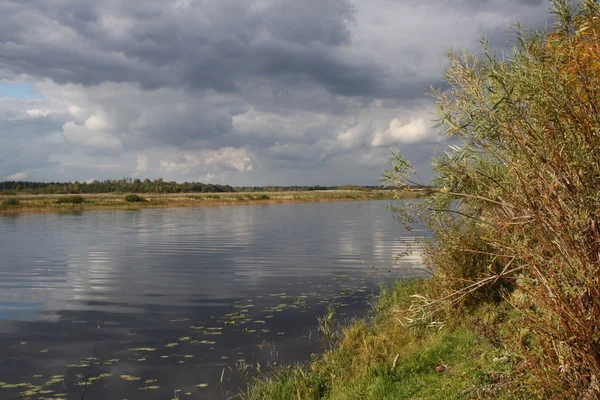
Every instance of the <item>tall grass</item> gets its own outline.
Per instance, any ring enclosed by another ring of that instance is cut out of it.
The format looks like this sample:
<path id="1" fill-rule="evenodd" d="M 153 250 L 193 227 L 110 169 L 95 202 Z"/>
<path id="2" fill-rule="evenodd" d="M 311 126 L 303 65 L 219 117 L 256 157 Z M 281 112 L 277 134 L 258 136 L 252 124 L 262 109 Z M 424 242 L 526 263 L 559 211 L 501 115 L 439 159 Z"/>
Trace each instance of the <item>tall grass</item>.
<path id="1" fill-rule="evenodd" d="M 74 196 L 66 196 L 60 197 L 54 202 L 57 204 L 80 204 L 85 203 L 85 198 L 81 196 L 77 195 L 72 195 Z"/>
<path id="2" fill-rule="evenodd" d="M 446 75 L 451 90 L 433 90 L 431 94 L 437 102 L 440 129 L 463 142 L 434 161 L 438 191 L 416 212 L 402 211 L 401 215 L 406 221 L 427 224 L 434 232 L 434 240 L 427 248 L 428 262 L 435 266 L 437 290 L 422 298 L 421 307 L 414 307 L 415 315 L 431 319 L 435 307 L 460 309 L 491 299 L 504 299 L 521 313 L 523 329 L 505 344 L 514 348 L 521 360 L 519 367 L 532 373 L 549 398 L 600 398 L 600 182 L 600 8 L 595 1 L 584 1 L 576 6 L 565 0 L 554 1 L 555 27 L 549 34 L 520 29 L 512 56 L 499 60 L 486 49 L 483 57 L 462 52 L 449 54 L 450 67 Z M 386 177 L 395 184 L 404 183 L 412 167 L 398 155 Z"/>
<path id="3" fill-rule="evenodd" d="M 335 303 L 330 303 L 325 314 L 321 316 L 317 317 L 317 329 L 318 333 L 322 336 L 322 340 L 330 347 L 328 348 L 333 348 L 339 340 L 341 336 L 341 328 L 337 319 L 337 308 Z"/>

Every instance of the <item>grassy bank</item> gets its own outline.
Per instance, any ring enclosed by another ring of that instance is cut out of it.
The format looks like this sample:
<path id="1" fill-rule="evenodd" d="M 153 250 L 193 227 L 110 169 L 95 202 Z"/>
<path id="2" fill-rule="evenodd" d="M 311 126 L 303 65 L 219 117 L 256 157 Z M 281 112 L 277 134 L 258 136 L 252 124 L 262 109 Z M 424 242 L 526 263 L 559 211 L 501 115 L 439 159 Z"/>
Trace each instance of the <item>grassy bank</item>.
<path id="1" fill-rule="evenodd" d="M 262 204 L 276 203 L 361 200 L 391 199 L 395 195 L 391 191 L 383 190 L 327 190 L 322 191 L 259 192 L 253 193 L 171 194 L 141 194 L 136 200 L 133 195 L 119 194 L 50 195 L 36 195 L 0 196 L 0 214 L 11 213 L 36 212 L 61 212 L 106 209 L 129 209 L 179 207 L 191 207 L 217 205 Z M 403 198 L 412 198 L 422 196 L 424 191 L 407 191 L 399 194 Z"/>
<path id="2" fill-rule="evenodd" d="M 394 288 L 384 291 L 371 317 L 354 323 L 345 328 L 341 337 L 333 349 L 318 357 L 310 365 L 285 367 L 258 377 L 241 397 L 248 400 L 282 399 L 380 400 L 385 399 L 532 399 L 540 396 L 527 384 L 528 378 L 519 366 L 520 362 L 505 344 L 520 324 L 517 314 L 504 303 L 484 303 L 465 313 L 451 312 L 436 316 L 445 322 L 443 326 L 409 323 L 415 311 L 415 296 L 432 290 L 428 281 L 398 282 Z"/>

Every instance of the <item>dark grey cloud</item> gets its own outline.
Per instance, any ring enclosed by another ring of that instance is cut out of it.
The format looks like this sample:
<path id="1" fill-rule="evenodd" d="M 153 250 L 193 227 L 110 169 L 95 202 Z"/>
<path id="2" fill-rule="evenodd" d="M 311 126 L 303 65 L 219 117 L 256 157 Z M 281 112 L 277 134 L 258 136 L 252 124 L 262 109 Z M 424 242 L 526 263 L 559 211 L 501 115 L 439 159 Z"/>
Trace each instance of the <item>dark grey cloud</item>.
<path id="1" fill-rule="evenodd" d="M 107 81 L 137 83 L 147 90 L 164 86 L 181 86 L 222 91 L 237 91 L 239 82 L 257 76 L 304 75 L 336 92 L 347 93 L 350 81 L 359 93 L 377 84 L 379 70 L 366 60 L 359 65 L 343 64 L 330 50 L 349 43 L 354 10 L 347 0 L 274 1 L 263 6 L 254 3 L 225 0 L 217 2 L 200 1 L 180 3 L 150 0 L 140 7 L 138 2 L 85 2 L 74 5 L 71 1 L 8 2 L 1 8 L 7 22 L 1 32 L 2 53 L 0 64 L 14 72 L 50 78 L 59 83 L 79 83 L 85 85 L 96 85 Z"/>
<path id="2" fill-rule="evenodd" d="M 260 4 L 233 0 L 211 1 L 174 1 L 152 0 L 144 2 L 144 7 L 133 1 L 87 1 L 75 3 L 65 0 L 35 1 L 6 1 L 0 10 L 3 15 L 0 31 L 0 66 L 17 73 L 52 79 L 57 82 L 96 85 L 106 82 L 135 83 L 148 90 L 167 86 L 215 90 L 221 92 L 239 92 L 247 81 L 266 77 L 300 87 L 308 81 L 338 95 L 408 99 L 423 94 L 423 88 L 433 83 L 401 65 L 388 66 L 370 57 L 348 57 L 342 54 L 343 47 L 351 44 L 353 29 L 356 24 L 355 14 L 369 4 L 352 5 L 348 0 L 279 0 Z M 488 2 L 463 0 L 432 3 L 431 12 L 447 12 L 450 8 L 458 15 L 487 7 L 495 11 L 501 8 Z M 405 57 L 416 65 L 428 49 L 414 42 Z M 391 68 L 397 68 L 405 79 L 400 81 L 389 73 Z M 536 4 L 526 0 L 525 4 Z"/>
<path id="3" fill-rule="evenodd" d="M 423 87 L 431 83 L 406 70 L 401 72 L 407 79 L 400 81 L 390 74 L 389 67 L 369 57 L 343 55 L 344 48 L 350 45 L 357 10 L 348 0 L 282 0 L 267 2 L 262 8 L 254 3 L 229 0 L 184 2 L 166 2 L 162 0 L 148 0 L 142 8 L 134 1 L 87 1 L 75 4 L 66 0 L 22 2 L 10 1 L 1 9 L 7 22 L 0 31 L 0 66 L 15 72 L 51 79 L 62 84 L 98 85 L 106 82 L 135 83 L 148 90 L 164 87 L 181 87 L 222 92 L 241 92 L 250 80 L 262 78 L 298 87 L 310 84 L 323 88 L 336 95 L 409 99 L 423 93 Z M 416 44 L 412 50 L 417 56 L 422 50 Z"/>

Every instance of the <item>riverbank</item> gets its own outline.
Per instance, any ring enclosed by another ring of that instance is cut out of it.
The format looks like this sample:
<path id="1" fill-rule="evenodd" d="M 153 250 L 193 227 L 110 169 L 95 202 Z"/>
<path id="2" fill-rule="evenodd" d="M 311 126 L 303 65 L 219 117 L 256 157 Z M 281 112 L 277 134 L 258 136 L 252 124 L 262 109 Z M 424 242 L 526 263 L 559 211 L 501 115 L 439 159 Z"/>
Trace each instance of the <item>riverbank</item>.
<path id="1" fill-rule="evenodd" d="M 141 201 L 126 201 L 126 194 L 115 194 L 51 195 L 24 195 L 10 196 L 0 195 L 0 214 L 7 214 L 37 212 L 67 212 L 106 209 L 131 209 L 210 206 L 307 202 L 366 200 L 380 200 L 398 198 L 398 193 L 386 190 L 327 190 L 323 191 L 254 192 L 234 193 L 189 193 L 167 194 L 140 194 Z M 415 198 L 425 195 L 425 191 L 406 191 L 399 193 L 400 198 Z"/>
<path id="2" fill-rule="evenodd" d="M 370 318 L 353 323 L 345 328 L 333 349 L 315 358 L 310 365 L 284 367 L 256 378 L 242 397 L 247 400 L 280 399 L 378 400 L 383 399 L 477 399 L 485 398 L 504 399 L 539 398 L 518 360 L 504 343 L 518 326 L 518 314 L 505 303 L 486 302 L 471 310 L 453 311 L 429 320 L 429 325 L 412 323 L 416 298 L 429 290 L 430 281 L 398 282 L 393 288 L 383 292 Z"/>

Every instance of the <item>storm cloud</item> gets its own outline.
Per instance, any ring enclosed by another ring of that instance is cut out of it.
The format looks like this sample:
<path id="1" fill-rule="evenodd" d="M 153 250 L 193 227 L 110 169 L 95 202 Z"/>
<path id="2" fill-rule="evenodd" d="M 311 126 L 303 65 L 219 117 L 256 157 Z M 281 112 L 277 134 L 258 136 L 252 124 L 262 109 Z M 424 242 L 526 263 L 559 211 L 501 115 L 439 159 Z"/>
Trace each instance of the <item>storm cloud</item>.
<path id="1" fill-rule="evenodd" d="M 424 93 L 431 86 L 441 86 L 446 63 L 444 53 L 451 48 L 480 51 L 479 40 L 487 34 L 494 49 L 501 52 L 514 38 L 507 25 L 518 21 L 529 27 L 543 28 L 550 20 L 549 2 L 533 0 L 482 1 L 472 0 L 419 1 L 413 0 L 149 0 L 143 3 L 126 0 L 86 0 L 74 3 L 66 0 L 9 0 L 0 3 L 0 79 L 5 83 L 29 84 L 39 96 L 33 99 L 0 93 L 0 179 L 81 180 L 142 176 L 258 185 L 277 184 L 376 184 L 391 149 L 400 148 L 428 176 L 428 158 L 448 143 L 433 130 L 433 106 Z"/>

